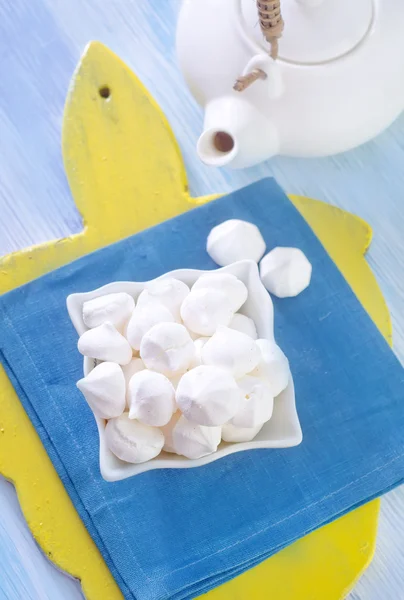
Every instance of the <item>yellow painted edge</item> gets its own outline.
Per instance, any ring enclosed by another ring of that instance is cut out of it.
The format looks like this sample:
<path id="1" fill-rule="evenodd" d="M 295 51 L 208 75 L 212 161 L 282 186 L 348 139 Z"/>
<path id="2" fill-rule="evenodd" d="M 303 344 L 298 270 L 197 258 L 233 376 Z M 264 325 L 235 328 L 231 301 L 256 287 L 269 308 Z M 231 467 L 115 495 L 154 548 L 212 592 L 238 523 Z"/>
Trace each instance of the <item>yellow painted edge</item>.
<path id="1" fill-rule="evenodd" d="M 310 225 L 350 285 L 364 307 L 390 345 L 392 347 L 392 325 L 388 308 L 377 282 L 368 264 L 363 257 L 369 248 L 372 238 L 372 229 L 363 219 L 320 201 L 317 201 L 316 210 L 312 209 L 312 199 L 291 195 L 290 199 L 305 219 Z M 338 230 L 339 235 L 328 235 L 337 222 L 345 226 Z M 366 289 L 372 289 L 372 293 L 367 293 Z"/>

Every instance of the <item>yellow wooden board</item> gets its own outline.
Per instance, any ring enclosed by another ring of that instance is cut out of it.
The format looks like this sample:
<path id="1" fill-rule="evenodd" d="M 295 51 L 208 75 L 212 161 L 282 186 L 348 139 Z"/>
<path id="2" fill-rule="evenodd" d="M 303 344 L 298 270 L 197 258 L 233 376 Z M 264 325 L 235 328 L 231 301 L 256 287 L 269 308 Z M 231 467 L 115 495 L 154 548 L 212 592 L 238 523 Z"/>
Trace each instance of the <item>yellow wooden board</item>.
<path id="1" fill-rule="evenodd" d="M 191 198 L 188 192 L 185 170 L 175 138 L 158 106 L 127 66 L 101 44 L 94 42 L 89 45 L 74 76 L 65 109 L 63 132 L 63 154 L 66 171 L 76 204 L 83 217 L 84 229 L 80 234 L 15 253 L 0 261 L 0 293 L 8 291 L 85 254 L 187 210 L 214 197 Z M 0 368 L 0 472 L 15 484 L 21 506 L 33 535 L 45 553 L 60 568 L 80 579 L 88 600 L 112 600 L 123 598 L 96 547 L 78 516 L 37 435 L 21 405 L 4 371 Z M 379 501 L 374 501 L 309 535 L 248 572 L 208 594 L 210 600 L 338 600 L 346 594 L 370 561 L 374 551 Z M 370 228 L 360 219 L 323 203 L 300 197 L 291 197 L 292 201 L 312 227 L 385 337 L 391 341 L 391 326 L 388 312 L 380 291 L 364 257 L 371 238 Z"/>

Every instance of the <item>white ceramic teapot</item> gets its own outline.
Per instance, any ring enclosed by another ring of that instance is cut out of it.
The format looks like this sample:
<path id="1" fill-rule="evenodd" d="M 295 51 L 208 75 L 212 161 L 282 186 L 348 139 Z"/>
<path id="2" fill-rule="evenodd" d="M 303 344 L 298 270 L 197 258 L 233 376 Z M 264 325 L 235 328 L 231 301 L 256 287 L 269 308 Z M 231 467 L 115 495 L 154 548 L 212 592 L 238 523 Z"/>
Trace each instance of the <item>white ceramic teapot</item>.
<path id="1" fill-rule="evenodd" d="M 279 154 L 294 156 L 324 156 L 351 149 L 375 136 L 390 124 L 404 108 L 404 0 L 280 0 L 285 25 L 283 35 L 279 42 L 279 55 L 275 62 L 269 55 L 269 46 L 262 35 L 255 0 L 184 0 L 179 18 L 177 33 L 177 48 L 180 65 L 192 93 L 205 110 L 205 126 L 197 144 L 197 152 L 204 163 L 217 166 L 247 167 Z M 258 68 L 267 75 L 266 79 L 259 79 L 241 93 L 232 89 L 237 78 Z"/>

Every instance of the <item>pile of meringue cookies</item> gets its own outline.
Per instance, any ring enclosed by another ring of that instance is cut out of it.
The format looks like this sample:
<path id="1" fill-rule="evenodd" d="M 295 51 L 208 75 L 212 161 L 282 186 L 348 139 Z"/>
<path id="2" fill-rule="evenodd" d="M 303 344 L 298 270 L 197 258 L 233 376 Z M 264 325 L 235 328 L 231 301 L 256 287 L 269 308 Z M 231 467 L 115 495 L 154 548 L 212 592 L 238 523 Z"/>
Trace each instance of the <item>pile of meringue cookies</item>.
<path id="1" fill-rule="evenodd" d="M 271 418 L 275 399 L 288 385 L 290 374 L 288 360 L 276 343 L 258 337 L 254 321 L 240 312 L 248 296 L 247 286 L 232 274 L 213 271 L 201 275 L 190 289 L 184 282 L 173 278 L 158 279 L 147 284 L 136 300 L 125 292 L 108 294 L 84 302 L 82 309 L 83 320 L 88 329 L 79 339 L 78 348 L 81 354 L 94 360 L 95 367 L 77 384 L 95 415 L 105 421 L 105 441 L 111 452 L 124 462 L 142 463 L 153 459 L 163 451 L 197 459 L 215 452 L 221 442 L 250 442 Z M 265 243 L 257 227 L 245 221 L 229 220 L 212 229 L 207 242 L 207 252 L 218 265 L 225 266 L 244 259 L 251 259 L 258 263 L 266 251 Z M 310 284 L 311 264 L 299 249 L 278 247 L 267 254 L 260 263 L 260 273 L 263 285 L 277 297 L 294 297 Z"/>

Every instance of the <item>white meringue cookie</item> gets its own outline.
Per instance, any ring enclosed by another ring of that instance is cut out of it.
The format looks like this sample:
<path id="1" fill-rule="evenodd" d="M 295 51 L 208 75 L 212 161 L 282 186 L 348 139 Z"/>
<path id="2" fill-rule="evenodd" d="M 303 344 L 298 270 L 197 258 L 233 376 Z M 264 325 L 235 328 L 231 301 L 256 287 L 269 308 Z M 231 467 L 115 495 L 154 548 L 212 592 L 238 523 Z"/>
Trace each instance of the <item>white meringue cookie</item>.
<path id="1" fill-rule="evenodd" d="M 234 442 L 238 443 L 243 442 L 248 442 L 254 439 L 259 432 L 262 428 L 263 424 L 257 426 L 252 428 L 242 428 L 236 427 L 230 423 L 226 423 L 222 428 L 222 440 L 226 442 Z"/>
<path id="2" fill-rule="evenodd" d="M 231 419 L 238 411 L 241 405 L 242 393 L 233 376 L 226 370 L 213 366 L 202 365 L 191 370 L 183 376 L 176 390 L 176 400 L 178 406 L 187 419 L 195 423 L 209 427 L 222 425 Z"/>
<path id="3" fill-rule="evenodd" d="M 164 436 L 165 442 L 163 448 L 164 451 L 170 453 L 176 453 L 176 450 L 174 448 L 172 434 L 174 428 L 176 424 L 181 417 L 181 413 L 178 409 L 174 414 L 169 422 L 165 425 L 160 428 Z"/>
<path id="4" fill-rule="evenodd" d="M 205 365 L 215 365 L 228 370 L 237 378 L 242 377 L 254 369 L 257 365 L 260 359 L 260 352 L 254 340 L 247 335 L 238 331 L 224 327 L 220 327 L 217 331 L 205 345 L 202 350 L 202 360 Z"/>
<path id="5" fill-rule="evenodd" d="M 172 445 L 174 450 L 177 454 L 182 455 L 190 459 L 197 459 L 215 452 L 221 440 L 221 427 L 205 427 L 189 421 L 182 415 L 175 425 L 172 432 Z"/>
<path id="6" fill-rule="evenodd" d="M 180 321 L 180 308 L 183 301 L 190 291 L 189 287 L 183 282 L 174 278 L 167 278 L 148 283 L 146 287 L 141 293 L 137 301 L 137 304 L 140 308 L 150 304 L 160 304 L 166 307 L 174 317 L 175 321 Z"/>
<path id="7" fill-rule="evenodd" d="M 264 254 L 266 247 L 264 240 L 259 230 L 254 224 L 240 220 L 232 219 L 224 222 L 213 228 L 210 233 L 207 240 L 207 251 L 210 257 L 220 266 L 226 266 L 232 263 L 245 259 L 249 259 L 258 262 Z"/>
<path id="8" fill-rule="evenodd" d="M 82 311 L 84 324 L 90 328 L 96 327 L 108 321 L 112 323 L 118 330 L 122 331 L 130 316 L 135 307 L 135 301 L 129 294 L 122 292 L 120 293 L 113 293 L 98 297 L 88 301 L 84 302 Z"/>
<path id="9" fill-rule="evenodd" d="M 109 361 L 124 365 L 128 364 L 132 358 L 132 349 L 128 342 L 117 330 L 112 323 L 106 322 L 83 333 L 78 342 L 78 350 L 82 355 L 102 361 Z"/>
<path id="10" fill-rule="evenodd" d="M 176 409 L 175 400 L 175 392 L 172 384 L 163 374 L 147 370 L 143 370 L 133 375 L 129 383 L 129 419 L 135 419 L 144 424 L 152 426 L 160 427 L 168 423 Z"/>
<path id="11" fill-rule="evenodd" d="M 264 285 L 269 292 L 280 298 L 291 297 L 296 296 L 309 286 L 311 280 L 312 268 L 311 264 L 303 252 L 299 248 L 276 247 L 263 258 L 260 264 L 260 276 Z"/>
<path id="12" fill-rule="evenodd" d="M 248 295 L 248 290 L 244 283 L 232 274 L 228 273 L 213 272 L 202 275 L 195 283 L 192 288 L 192 291 L 200 289 L 212 288 L 223 292 L 231 301 L 234 312 L 240 309 L 247 299 Z"/>
<path id="13" fill-rule="evenodd" d="M 141 341 L 144 335 L 156 324 L 164 322 L 176 322 L 171 312 L 162 304 L 154 303 L 156 304 L 147 304 L 143 306 L 137 306 L 133 312 L 126 329 L 126 337 L 133 349 L 140 350 Z"/>
<path id="14" fill-rule="evenodd" d="M 202 336 L 208 336 L 213 335 L 219 326 L 225 326 L 229 324 L 234 314 L 232 301 L 221 291 L 210 288 L 204 288 L 191 291 L 184 301 L 181 308 L 181 318 L 188 329 Z"/>
<path id="15" fill-rule="evenodd" d="M 268 384 L 260 379 L 249 376 L 245 376 L 237 381 L 244 395 L 244 400 L 240 409 L 229 422 L 236 427 L 245 428 L 254 428 L 270 420 L 272 416 L 274 401 Z"/>
<path id="16" fill-rule="evenodd" d="M 191 368 L 194 368 L 203 364 L 202 357 L 202 350 L 207 341 L 209 341 L 210 337 L 198 337 L 194 342 L 195 351 L 195 355 L 193 360 L 191 364 Z"/>
<path id="17" fill-rule="evenodd" d="M 129 418 L 128 413 L 126 412 L 118 417 L 108 421 L 105 430 L 105 440 L 108 447 L 118 458 L 124 461 L 137 464 L 145 462 L 154 458 L 161 452 L 164 444 L 164 436 L 160 429 L 145 425 Z"/>
<path id="18" fill-rule="evenodd" d="M 257 346 L 260 350 L 261 356 L 257 367 L 248 374 L 266 381 L 270 387 L 272 396 L 276 397 L 286 388 L 289 382 L 290 372 L 289 361 L 281 349 L 275 342 L 271 342 L 265 339 L 260 339 L 255 342 Z"/>
<path id="19" fill-rule="evenodd" d="M 103 362 L 92 370 L 88 375 L 77 382 L 77 386 L 84 396 L 96 416 L 103 419 L 108 419 L 119 416 L 125 409 L 125 379 L 121 368 L 118 364 L 111 362 Z"/>
<path id="20" fill-rule="evenodd" d="M 147 368 L 164 374 L 169 376 L 176 373 L 185 372 L 193 361 L 195 353 L 194 343 L 191 338 L 187 330 L 183 325 L 176 323 L 161 323 L 152 327 L 143 337 L 140 349 L 140 355 L 144 363 Z"/>
<path id="21" fill-rule="evenodd" d="M 247 335 L 255 340 L 258 338 L 256 327 L 254 321 L 250 318 L 240 313 L 236 313 L 230 323 L 228 328 L 238 331 Z"/>

